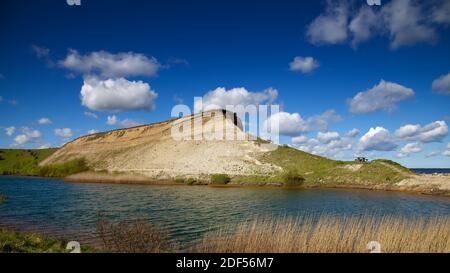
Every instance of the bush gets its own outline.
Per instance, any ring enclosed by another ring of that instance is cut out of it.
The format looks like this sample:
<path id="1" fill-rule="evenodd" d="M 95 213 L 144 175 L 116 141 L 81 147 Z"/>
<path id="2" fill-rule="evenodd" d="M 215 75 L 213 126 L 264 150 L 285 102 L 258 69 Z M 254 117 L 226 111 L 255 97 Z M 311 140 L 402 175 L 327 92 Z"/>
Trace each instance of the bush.
<path id="1" fill-rule="evenodd" d="M 292 170 L 288 171 L 283 174 L 283 180 L 286 186 L 299 186 L 303 184 L 305 179 L 296 171 Z"/>
<path id="2" fill-rule="evenodd" d="M 186 183 L 185 182 L 185 179 L 180 177 L 176 177 L 178 178 L 175 178 L 175 183 L 182 184 Z"/>
<path id="3" fill-rule="evenodd" d="M 64 177 L 89 170 L 89 167 L 88 167 L 85 159 L 76 159 L 62 164 L 60 164 L 45 166 L 39 169 L 39 175 L 45 177 Z"/>
<path id="4" fill-rule="evenodd" d="M 186 178 L 188 179 L 181 177 L 177 177 L 176 179 L 175 177 L 175 182 L 179 184 L 194 185 L 197 181 L 193 178 Z"/>
<path id="5" fill-rule="evenodd" d="M 126 220 L 116 224 L 111 223 L 101 217 L 97 223 L 97 233 L 103 242 L 105 250 L 118 253 L 151 253 L 172 252 L 176 249 L 176 245 L 170 240 L 168 232 L 156 225 L 149 223 L 142 219 L 130 220 Z"/>
<path id="6" fill-rule="evenodd" d="M 192 185 L 196 183 L 196 180 L 193 178 L 187 178 L 189 179 L 185 180 L 185 184 L 190 185 Z"/>
<path id="7" fill-rule="evenodd" d="M 224 174 L 215 174 L 211 176 L 211 183 L 214 184 L 228 184 L 231 180 L 231 179 L 228 175 Z"/>

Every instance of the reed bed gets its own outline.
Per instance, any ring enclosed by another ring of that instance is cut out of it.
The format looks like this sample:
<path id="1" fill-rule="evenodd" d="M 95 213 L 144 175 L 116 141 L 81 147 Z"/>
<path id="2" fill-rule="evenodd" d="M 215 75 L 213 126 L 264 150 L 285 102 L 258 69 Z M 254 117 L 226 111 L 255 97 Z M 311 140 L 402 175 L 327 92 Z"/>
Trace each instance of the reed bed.
<path id="1" fill-rule="evenodd" d="M 226 226 L 214 232 L 207 234 L 191 251 L 197 252 L 230 253 L 365 253 L 369 252 L 367 244 L 372 241 L 378 242 L 381 247 L 381 252 L 392 253 L 450 253 L 450 217 L 425 219 L 426 218 L 410 219 L 397 216 L 390 216 L 378 217 L 372 216 L 350 217 L 335 217 L 331 216 L 311 217 L 306 216 L 301 218 L 273 218 L 259 219 L 252 221 L 246 221 L 234 226 Z"/>

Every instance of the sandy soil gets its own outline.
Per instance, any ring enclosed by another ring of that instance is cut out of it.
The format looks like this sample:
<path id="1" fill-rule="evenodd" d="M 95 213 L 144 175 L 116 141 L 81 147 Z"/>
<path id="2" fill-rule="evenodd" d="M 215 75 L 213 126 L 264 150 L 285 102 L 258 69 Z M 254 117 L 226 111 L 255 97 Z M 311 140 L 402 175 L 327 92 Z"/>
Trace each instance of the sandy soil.
<path id="1" fill-rule="evenodd" d="M 427 193 L 432 193 L 446 195 L 450 195 L 450 175 L 446 174 L 438 174 L 434 175 L 415 175 L 396 184 L 397 187 L 404 190 L 417 191 Z"/>

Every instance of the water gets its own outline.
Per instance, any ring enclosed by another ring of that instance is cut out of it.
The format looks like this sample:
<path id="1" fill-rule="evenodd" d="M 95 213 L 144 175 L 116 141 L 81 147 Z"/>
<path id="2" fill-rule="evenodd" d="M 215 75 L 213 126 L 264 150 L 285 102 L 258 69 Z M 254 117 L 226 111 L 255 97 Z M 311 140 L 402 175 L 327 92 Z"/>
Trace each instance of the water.
<path id="1" fill-rule="evenodd" d="M 318 215 L 322 213 L 333 215 L 362 215 L 367 213 L 381 215 L 397 215 L 412 217 L 450 216 L 450 197 L 424 196 L 399 193 L 344 190 L 300 190 L 272 188 L 215 188 L 203 186 L 165 186 L 66 183 L 60 180 L 16 177 L 0 177 L 0 192 L 7 197 L 7 202 L 0 206 L 0 225 L 13 227 L 25 231 L 36 231 L 83 242 L 94 242 L 98 212 L 115 221 L 132 218 L 144 218 L 167 228 L 175 239 L 182 242 L 191 242 L 199 238 L 206 232 L 225 224 L 237 223 L 245 219 L 250 219 L 262 216 L 285 216 Z"/>
<path id="2" fill-rule="evenodd" d="M 450 168 L 414 168 L 410 170 L 412 171 L 419 174 L 436 174 L 434 173 L 443 174 L 450 174 Z"/>

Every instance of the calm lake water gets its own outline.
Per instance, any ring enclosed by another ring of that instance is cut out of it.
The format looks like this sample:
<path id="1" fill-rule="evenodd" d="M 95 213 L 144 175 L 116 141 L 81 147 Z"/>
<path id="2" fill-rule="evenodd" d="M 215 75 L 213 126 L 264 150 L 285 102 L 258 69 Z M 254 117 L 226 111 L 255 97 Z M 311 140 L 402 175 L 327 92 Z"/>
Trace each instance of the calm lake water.
<path id="1" fill-rule="evenodd" d="M 420 168 L 414 169 L 414 168 L 410 170 L 412 171 L 419 174 L 436 174 L 434 173 L 443 174 L 450 174 L 450 168 Z"/>
<path id="2" fill-rule="evenodd" d="M 144 218 L 169 229 L 174 238 L 183 242 L 189 242 L 199 238 L 206 232 L 225 224 L 237 223 L 245 219 L 267 216 L 281 217 L 285 216 L 318 215 L 324 213 L 332 215 L 360 215 L 365 214 L 388 215 L 397 215 L 412 217 L 450 216 L 450 198 L 396 193 L 341 190 L 302 190 L 270 188 L 215 188 L 203 186 L 165 186 L 90 184 L 67 183 L 60 180 L 16 177 L 0 177 L 0 193 L 7 196 L 7 202 L 0 206 L 0 225 L 12 227 L 27 231 L 36 231 L 83 242 L 93 241 L 98 213 L 102 213 L 107 218 L 114 221 L 133 218 Z"/>

